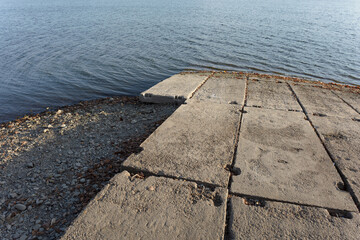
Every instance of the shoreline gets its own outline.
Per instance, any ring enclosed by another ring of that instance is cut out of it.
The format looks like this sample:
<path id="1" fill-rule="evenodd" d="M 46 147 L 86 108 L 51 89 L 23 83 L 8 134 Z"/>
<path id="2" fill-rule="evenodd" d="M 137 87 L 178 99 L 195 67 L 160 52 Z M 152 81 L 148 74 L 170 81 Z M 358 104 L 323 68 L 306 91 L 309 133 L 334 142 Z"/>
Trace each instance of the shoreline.
<path id="1" fill-rule="evenodd" d="M 274 78 L 292 82 L 305 83 L 315 84 L 319 87 L 327 89 L 336 90 L 342 90 L 349 91 L 355 93 L 360 93 L 360 85 L 350 85 L 345 83 L 337 82 L 331 82 L 327 83 L 319 80 L 314 80 L 302 78 L 301 77 L 281 75 L 260 73 L 256 72 L 230 71 L 190 71 L 192 70 L 180 72 L 179 74 L 183 74 L 195 72 L 200 73 L 216 73 L 239 74 L 244 74 L 249 77 L 257 77 L 271 80 L 270 79 Z M 5 127 L 10 124 L 16 122 L 24 121 L 30 118 L 37 116 L 43 116 L 47 114 L 50 114 L 55 111 L 60 110 L 73 109 L 81 107 L 85 105 L 92 105 L 102 103 L 100 102 L 107 103 L 105 102 L 112 103 L 108 99 L 119 98 L 129 98 L 127 99 L 137 98 L 137 96 L 131 96 L 125 95 L 123 96 L 114 96 L 110 97 L 98 98 L 90 100 L 84 100 L 73 104 L 56 107 L 48 107 L 49 109 L 46 108 L 45 110 L 37 113 L 28 113 L 23 115 L 12 120 L 0 122 L 0 128 Z"/>
<path id="2" fill-rule="evenodd" d="M 156 104 L 140 102 L 139 97 L 121 96 L 86 101 L 35 114 L 29 115 L 8 122 L 0 123 L 0 235 L 1 239 L 55 239 L 61 237 L 67 228 L 79 214 L 111 178 L 124 169 L 123 163 L 130 155 L 141 151 L 140 144 L 165 120 L 179 107 L 174 104 Z M 293 77 L 246 73 L 246 81 L 254 83 L 261 81 L 268 83 L 272 82 L 280 85 L 287 81 L 292 81 L 292 86 L 299 87 L 303 84 L 318 88 L 324 88 L 340 94 L 342 92 L 360 93 L 360 87 L 330 83 L 315 82 Z M 240 72 L 226 72 L 226 76 L 232 74 L 231 78 L 240 78 Z M 309 117 L 327 116 L 314 114 Z M 144 178 L 139 172 L 136 177 Z M 227 105 L 229 101 L 222 103 Z M 213 76 L 214 80 L 219 77 Z"/>
<path id="3" fill-rule="evenodd" d="M 130 155 L 139 151 L 139 145 L 176 109 L 178 105 L 158 105 L 139 102 L 137 97 L 121 96 L 87 101 L 53 110 L 27 116 L 8 122 L 0 124 L 0 232 L 1 239 L 52 239 L 60 237 L 65 230 L 87 204 L 115 174 L 121 170 L 120 164 Z"/>

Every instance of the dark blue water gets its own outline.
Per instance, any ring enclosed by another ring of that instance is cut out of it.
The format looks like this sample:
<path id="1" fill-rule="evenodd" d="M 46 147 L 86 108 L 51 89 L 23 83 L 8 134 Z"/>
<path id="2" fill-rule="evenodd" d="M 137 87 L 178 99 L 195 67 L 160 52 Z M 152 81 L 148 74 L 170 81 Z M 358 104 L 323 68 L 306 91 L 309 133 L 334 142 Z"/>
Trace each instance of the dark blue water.
<path id="1" fill-rule="evenodd" d="M 39 112 L 48 106 L 52 107 L 70 104 L 78 101 L 114 95 L 135 95 L 167 77 L 183 70 L 235 70 L 285 74 L 325 81 L 336 81 L 360 85 L 360 0 L 354 0 L 223 0 L 219 1 L 207 0 L 107 0 L 103 1 L 81 0 L 0 0 L 0 122 L 13 119 L 30 111 Z"/>

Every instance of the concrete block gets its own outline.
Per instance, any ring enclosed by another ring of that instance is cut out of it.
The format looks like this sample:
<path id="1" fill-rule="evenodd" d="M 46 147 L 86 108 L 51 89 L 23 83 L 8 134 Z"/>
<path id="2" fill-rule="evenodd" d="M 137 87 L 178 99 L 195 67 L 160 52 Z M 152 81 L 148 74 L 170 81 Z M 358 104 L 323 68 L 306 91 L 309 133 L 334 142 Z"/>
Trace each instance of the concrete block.
<path id="1" fill-rule="evenodd" d="M 359 113 L 360 113 L 360 93 L 355 93 L 347 91 L 335 91 L 333 92 L 349 104 Z M 360 117 L 359 115 L 358 117 Z"/>
<path id="2" fill-rule="evenodd" d="M 229 172 L 224 169 L 225 164 L 231 164 L 234 149 L 236 130 L 239 122 L 240 110 L 238 105 L 228 104 L 217 104 L 205 102 L 193 103 L 180 106 L 152 135 L 141 144 L 143 151 L 136 155 L 131 155 L 122 165 L 129 168 L 161 175 L 173 176 L 185 179 L 190 179 L 195 181 L 199 181 L 221 186 L 227 186 L 228 182 Z"/>
<path id="3" fill-rule="evenodd" d="M 359 201 L 360 201 L 360 127 L 360 122 L 338 117 L 323 117 L 311 116 L 310 118 L 325 144 L 327 148 L 333 157 L 336 164 L 344 175 L 349 183 L 352 190 Z"/>
<path id="4" fill-rule="evenodd" d="M 203 82 L 206 79 L 212 74 L 208 72 L 206 73 L 183 73 L 174 75 L 167 79 L 166 79 L 140 94 L 140 100 L 144 102 L 159 103 L 184 103 L 186 99 L 188 99 Z"/>
<path id="5" fill-rule="evenodd" d="M 203 101 L 217 103 L 228 104 L 230 103 L 242 105 L 244 101 L 245 93 L 246 79 L 245 75 L 227 74 L 222 74 L 216 73 L 213 77 L 209 78 L 206 82 L 194 95 L 192 99 L 199 101 Z"/>
<path id="6" fill-rule="evenodd" d="M 235 167 L 240 168 L 241 174 L 233 177 L 231 191 L 235 193 L 289 202 L 352 211 L 356 211 L 357 209 L 349 193 L 338 188 L 342 181 L 331 160 L 309 122 L 304 119 L 304 113 L 254 108 L 245 108 L 241 129 L 235 163 Z"/>
<path id="7" fill-rule="evenodd" d="M 248 85 L 247 102 L 247 106 L 253 106 L 265 108 L 274 109 L 289 110 L 302 111 L 301 107 L 298 103 L 295 96 L 294 96 L 286 83 L 279 81 L 260 81 L 255 79 L 253 80 L 249 80 Z"/>
<path id="8" fill-rule="evenodd" d="M 301 206 L 285 203 L 274 202 L 266 201 L 264 207 L 248 205 L 245 205 L 242 198 L 231 197 L 231 213 L 229 225 L 230 233 L 229 239 L 307 239 L 359 239 L 360 218 L 358 213 L 352 213 L 344 214 L 349 218 L 337 217 L 329 214 L 328 210 L 321 208 Z M 339 216 L 343 215 L 339 213 Z"/>
<path id="9" fill-rule="evenodd" d="M 353 117 L 357 117 L 359 114 L 344 102 L 329 89 L 321 88 L 322 87 L 317 87 L 302 85 L 291 83 L 291 85 L 297 96 L 304 107 L 309 114 L 322 115 L 330 116 Z"/>
<path id="10" fill-rule="evenodd" d="M 149 177 L 145 179 L 140 179 L 132 176 L 127 172 L 122 172 L 114 177 L 110 182 L 89 204 L 68 229 L 62 239 L 67 240 L 116 239 L 210 239 L 223 239 L 225 224 L 227 189 L 222 188 L 210 189 L 193 183 L 160 177 Z"/>

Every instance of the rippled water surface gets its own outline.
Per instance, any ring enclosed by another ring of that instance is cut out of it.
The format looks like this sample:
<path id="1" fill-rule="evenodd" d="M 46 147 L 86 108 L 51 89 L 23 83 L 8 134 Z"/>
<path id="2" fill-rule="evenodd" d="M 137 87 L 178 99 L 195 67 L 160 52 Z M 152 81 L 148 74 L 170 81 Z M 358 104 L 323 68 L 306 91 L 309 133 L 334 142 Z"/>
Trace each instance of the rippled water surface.
<path id="1" fill-rule="evenodd" d="M 223 0 L 219 1 L 205 0 L 107 0 L 103 1 L 83 0 L 0 0 L 0 122 L 13 119 L 31 111 L 38 112 L 48 106 L 53 107 L 74 103 L 78 101 L 113 95 L 135 95 L 167 77 L 183 70 L 235 70 L 285 74 L 311 78 L 324 81 L 337 81 L 360 85 L 360 0 L 251 0 Z"/>

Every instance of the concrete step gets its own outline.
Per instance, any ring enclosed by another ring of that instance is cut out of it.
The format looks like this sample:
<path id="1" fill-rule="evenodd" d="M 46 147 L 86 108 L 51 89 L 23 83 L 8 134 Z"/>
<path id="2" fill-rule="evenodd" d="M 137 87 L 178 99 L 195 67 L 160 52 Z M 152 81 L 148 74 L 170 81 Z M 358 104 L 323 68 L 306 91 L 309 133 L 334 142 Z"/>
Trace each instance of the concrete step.
<path id="1" fill-rule="evenodd" d="M 174 75 L 167 79 L 166 79 L 140 94 L 140 100 L 144 102 L 157 103 L 183 103 L 192 96 L 197 89 L 211 74 L 210 72 L 198 73 L 182 73 Z"/>
<path id="2" fill-rule="evenodd" d="M 225 226 L 227 190 L 223 188 L 208 188 L 189 182 L 159 177 L 150 177 L 143 179 L 132 176 L 126 171 L 115 176 L 76 219 L 61 239 L 66 240 L 125 239 L 223 239 Z"/>
<path id="3" fill-rule="evenodd" d="M 318 86 L 317 87 L 304 85 L 300 85 L 295 83 L 290 83 L 297 96 L 307 112 L 310 114 L 318 115 L 335 116 L 351 118 L 360 116 L 359 114 L 347 104 L 343 101 L 329 89 L 322 88 Z"/>
<path id="4" fill-rule="evenodd" d="M 229 226 L 229 239 L 320 239 L 359 239 L 360 217 L 358 213 L 344 213 L 331 211 L 331 216 L 328 210 L 321 208 L 302 206 L 285 203 L 267 201 L 261 203 L 263 206 L 250 205 L 254 201 L 232 196 L 230 202 L 231 212 Z"/>
<path id="5" fill-rule="evenodd" d="M 358 201 L 360 200 L 360 147 L 360 122 L 349 119 L 346 119 L 338 117 L 329 117 L 309 116 L 311 120 L 321 137 L 327 148 L 333 157 L 337 167 L 339 168 L 344 175 L 350 187 Z"/>
<path id="6" fill-rule="evenodd" d="M 235 144 L 236 132 L 240 118 L 240 109 L 238 105 L 230 104 L 220 104 L 204 102 L 181 105 L 152 135 L 141 144 L 143 151 L 136 155 L 131 155 L 122 165 L 127 168 L 138 171 L 149 172 L 153 174 L 162 175 L 192 180 L 225 187 L 228 183 L 229 172 L 223 168 L 232 162 L 232 158 Z"/>
<path id="7" fill-rule="evenodd" d="M 251 106 L 272 109 L 288 110 L 297 111 L 302 111 L 301 107 L 297 101 L 295 96 L 292 93 L 287 83 L 280 80 L 276 81 L 266 81 L 255 79 L 253 79 L 248 82 L 247 102 L 247 106 Z"/>
<path id="8" fill-rule="evenodd" d="M 246 81 L 246 76 L 243 74 L 215 74 L 214 76 L 210 77 L 198 91 L 194 95 L 192 99 L 198 101 L 203 101 L 211 103 L 219 103 L 226 104 L 230 103 L 242 105 L 244 101 Z"/>
<path id="9" fill-rule="evenodd" d="M 334 93 L 342 99 L 348 104 L 355 110 L 356 110 L 358 114 L 360 114 L 360 94 L 358 93 L 351 92 L 347 91 L 333 91 Z"/>
<path id="10" fill-rule="evenodd" d="M 239 141 L 235 162 L 235 167 L 240 168 L 241 174 L 233 177 L 233 182 L 231 186 L 231 191 L 237 194 L 255 196 L 270 199 L 329 208 L 353 211 L 358 211 L 349 193 L 338 188 L 338 184 L 342 184 L 342 181 L 320 141 L 310 124 L 304 119 L 305 115 L 299 112 L 294 112 L 264 109 L 246 107 L 241 126 Z"/>

